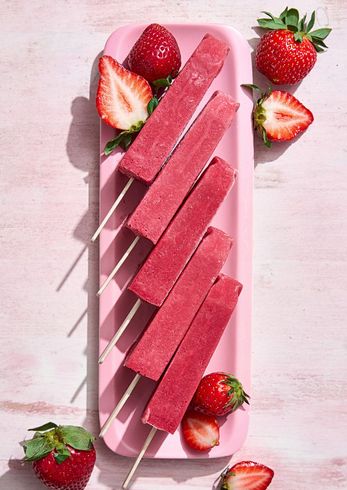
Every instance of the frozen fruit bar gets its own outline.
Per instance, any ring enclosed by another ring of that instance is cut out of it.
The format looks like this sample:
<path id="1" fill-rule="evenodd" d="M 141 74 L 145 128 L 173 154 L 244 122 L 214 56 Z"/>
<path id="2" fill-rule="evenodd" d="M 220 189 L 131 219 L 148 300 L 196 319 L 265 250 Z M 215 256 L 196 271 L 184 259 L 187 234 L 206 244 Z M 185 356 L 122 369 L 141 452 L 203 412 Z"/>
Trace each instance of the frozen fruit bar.
<path id="1" fill-rule="evenodd" d="M 155 244 L 165 230 L 191 188 L 229 126 L 239 105 L 230 96 L 220 92 L 215 92 L 186 134 L 161 172 L 153 183 L 140 203 L 128 221 L 127 226 L 136 234 L 146 238 Z"/>
<path id="2" fill-rule="evenodd" d="M 235 170 L 226 162 L 220 158 L 215 157 L 196 185 L 175 217 L 130 284 L 129 289 L 143 300 L 156 306 L 161 306 L 176 281 L 195 250 L 209 224 L 234 182 L 235 178 Z"/>
<path id="3" fill-rule="evenodd" d="M 226 327 L 237 303 L 242 286 L 239 282 L 225 275 L 221 275 L 211 289 L 193 321 L 188 331 L 162 379 L 157 387 L 144 412 L 142 421 L 167 432 L 174 433 L 179 425 L 209 362 Z"/>
<path id="4" fill-rule="evenodd" d="M 219 273 L 226 260 L 232 244 L 232 239 L 225 233 L 211 226 L 188 264 L 177 281 L 163 305 L 158 311 L 139 340 L 132 349 L 125 361 L 124 365 L 145 377 L 155 380 L 160 378 L 184 336 L 195 315 Z"/>
<path id="5" fill-rule="evenodd" d="M 152 182 L 168 157 L 210 85 L 221 69 L 229 49 L 226 43 L 206 34 L 157 107 L 142 129 L 140 133 L 120 162 L 118 168 L 122 173 L 148 184 Z"/>

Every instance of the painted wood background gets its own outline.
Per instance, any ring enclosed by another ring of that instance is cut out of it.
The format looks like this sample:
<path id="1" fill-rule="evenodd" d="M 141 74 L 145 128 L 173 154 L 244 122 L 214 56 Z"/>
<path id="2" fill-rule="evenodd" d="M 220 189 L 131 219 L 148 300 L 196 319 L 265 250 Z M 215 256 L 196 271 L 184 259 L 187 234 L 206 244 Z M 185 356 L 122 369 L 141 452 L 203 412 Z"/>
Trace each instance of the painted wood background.
<path id="1" fill-rule="evenodd" d="M 17 442 L 25 437 L 27 428 L 49 420 L 83 424 L 98 433 L 97 398 L 97 248 L 88 241 L 97 224 L 98 194 L 98 118 L 94 108 L 95 64 L 108 34 L 120 25 L 131 22 L 216 22 L 234 25 L 254 46 L 258 36 L 253 27 L 260 9 L 278 12 L 286 4 L 273 0 L 188 0 L 99 1 L 95 0 L 0 1 L 1 14 L 1 232 L 1 317 L 0 488 L 6 490 L 32 490 L 41 488 L 28 467 L 20 464 L 21 450 Z M 329 52 L 320 56 L 314 71 L 294 92 L 315 114 L 315 124 L 293 145 L 276 145 L 270 152 L 256 142 L 255 201 L 253 366 L 252 417 L 246 446 L 232 460 L 253 459 L 269 465 L 276 471 L 273 490 L 346 489 L 346 404 L 347 232 L 346 43 L 347 3 L 343 0 L 312 0 L 299 2 L 302 10 L 318 9 L 318 23 L 335 28 L 328 41 Z M 228 460 L 208 461 L 144 461 L 132 488 L 136 489 L 211 489 L 215 479 Z M 98 461 L 88 489 L 118 489 L 131 462 L 110 452 L 98 441 Z"/>

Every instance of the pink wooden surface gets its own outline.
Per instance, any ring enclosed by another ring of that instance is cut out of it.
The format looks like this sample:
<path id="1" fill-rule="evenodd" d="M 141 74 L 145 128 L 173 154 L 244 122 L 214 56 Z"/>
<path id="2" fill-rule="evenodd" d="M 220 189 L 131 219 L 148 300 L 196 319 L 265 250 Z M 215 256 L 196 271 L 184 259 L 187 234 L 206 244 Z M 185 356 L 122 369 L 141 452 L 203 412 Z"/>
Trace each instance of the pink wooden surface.
<path id="1" fill-rule="evenodd" d="M 241 104 L 231 127 L 227 132 L 213 154 L 225 159 L 237 169 L 238 173 L 234 187 L 218 211 L 211 224 L 223 230 L 234 237 L 234 244 L 222 271 L 238 279 L 244 286 L 236 310 L 206 371 L 208 373 L 220 370 L 234 373 L 244 384 L 246 392 L 250 390 L 250 369 L 252 298 L 252 210 L 253 188 L 253 139 L 251 119 L 252 101 L 240 86 L 244 79 L 252 79 L 249 44 L 235 31 L 223 26 L 201 24 L 188 26 L 176 24 L 168 26 L 180 45 L 183 64 L 207 32 L 226 42 L 230 47 L 230 52 L 220 73 L 209 88 L 195 114 L 193 119 L 217 89 L 233 96 Z M 99 400 L 100 420 L 103 425 L 134 376 L 133 372 L 123 366 L 125 354 L 144 327 L 153 308 L 148 305 L 140 309 L 126 331 L 99 370 Z M 125 288 L 149 249 L 143 239 L 100 298 L 100 353 L 102 352 L 136 301 L 135 296 Z M 221 429 L 221 444 L 208 454 L 189 450 L 182 442 L 179 429 L 174 435 L 158 433 L 146 453 L 147 457 L 164 458 L 213 458 L 234 454 L 243 444 L 248 430 L 249 416 L 248 407 L 227 418 Z M 134 456 L 139 453 L 150 428 L 141 422 L 141 415 L 155 386 L 154 382 L 143 379 L 105 435 L 105 442 L 110 449 L 125 456 Z M 121 208 L 117 210 L 100 236 L 100 285 L 117 263 L 115 257 L 121 256 L 135 235 L 122 227 L 124 216 L 133 210 L 144 187 L 139 184 L 125 198 Z M 123 153 L 118 152 L 107 158 L 102 157 L 100 172 L 101 196 L 101 220 L 110 208 L 110 195 L 114 198 L 115 192 L 124 182 L 124 176 L 115 169 Z M 145 25 L 123 26 L 111 35 L 105 46 L 105 54 L 109 54 L 120 60 L 125 59 L 129 50 L 144 29 Z M 111 128 L 101 125 L 101 150 L 112 136 Z"/>
<path id="2" fill-rule="evenodd" d="M 1 336 L 0 376 L 2 384 L 0 404 L 1 416 L 0 489 L 31 490 L 42 488 L 27 468 L 20 465 L 21 449 L 16 442 L 25 436 L 25 429 L 47 420 L 69 423 L 82 423 L 97 433 L 97 332 L 98 316 L 96 295 L 98 251 L 88 240 L 97 223 L 98 193 L 98 118 L 94 110 L 95 62 L 108 34 L 119 26 L 130 22 L 218 22 L 234 26 L 254 45 L 257 35 L 251 27 L 260 10 L 280 11 L 281 4 L 274 0 L 260 1 L 140 1 L 132 4 L 93 0 L 54 2 L 12 0 L 1 2 L 1 172 Z M 345 56 L 347 4 L 342 0 L 301 1 L 307 11 L 317 6 L 319 23 L 334 26 L 329 53 L 320 56 L 314 71 L 294 92 L 312 109 L 316 121 L 294 145 L 276 146 L 269 152 L 256 141 L 254 272 L 255 276 L 252 357 L 252 416 L 246 445 L 231 461 L 251 458 L 268 464 L 277 472 L 271 490 L 341 489 L 346 487 L 346 449 L 343 420 L 346 410 L 346 273 L 347 247 L 346 82 Z M 207 461 L 144 461 L 133 486 L 135 490 L 164 489 L 209 490 L 228 458 Z M 97 442 L 98 460 L 89 488 L 93 490 L 117 489 L 129 467 L 128 459 L 115 456 L 102 442 Z"/>

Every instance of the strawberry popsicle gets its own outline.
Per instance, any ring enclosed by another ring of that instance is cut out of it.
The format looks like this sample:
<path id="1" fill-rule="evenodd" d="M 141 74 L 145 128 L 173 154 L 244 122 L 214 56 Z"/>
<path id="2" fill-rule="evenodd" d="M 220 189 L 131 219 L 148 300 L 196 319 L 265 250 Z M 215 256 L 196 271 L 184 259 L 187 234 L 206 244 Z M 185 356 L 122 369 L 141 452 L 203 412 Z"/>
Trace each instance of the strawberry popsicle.
<path id="1" fill-rule="evenodd" d="M 211 226 L 165 301 L 152 320 L 138 341 L 131 350 L 126 359 L 124 365 L 141 375 L 157 381 L 163 373 L 184 336 L 195 315 L 219 273 L 226 260 L 232 244 L 232 239 L 225 233 Z"/>
<path id="2" fill-rule="evenodd" d="M 228 163 L 219 158 L 215 157 L 194 188 L 175 217 L 130 284 L 129 289 L 143 300 L 157 306 L 161 306 L 177 279 L 188 262 L 213 217 L 234 183 L 236 172 Z"/>
<path id="3" fill-rule="evenodd" d="M 239 106 L 230 96 L 220 92 L 215 92 L 177 147 L 169 160 L 149 189 L 129 219 L 126 226 L 132 230 L 135 234 L 147 238 L 155 244 L 165 230 L 200 173 L 226 131 L 229 127 Z"/>
<path id="4" fill-rule="evenodd" d="M 239 282 L 225 275 L 220 275 L 205 299 L 162 379 L 158 385 L 143 414 L 142 421 L 149 424 L 158 429 L 174 433 L 181 421 L 196 390 L 202 377 L 235 308 L 242 286 Z"/>
<path id="5" fill-rule="evenodd" d="M 118 170 L 128 176 L 133 177 L 147 184 L 152 182 L 163 165 L 207 90 L 222 68 L 226 56 L 229 52 L 229 48 L 226 43 L 215 38 L 211 34 L 206 34 L 159 104 L 142 129 L 140 133 L 119 163 Z"/>

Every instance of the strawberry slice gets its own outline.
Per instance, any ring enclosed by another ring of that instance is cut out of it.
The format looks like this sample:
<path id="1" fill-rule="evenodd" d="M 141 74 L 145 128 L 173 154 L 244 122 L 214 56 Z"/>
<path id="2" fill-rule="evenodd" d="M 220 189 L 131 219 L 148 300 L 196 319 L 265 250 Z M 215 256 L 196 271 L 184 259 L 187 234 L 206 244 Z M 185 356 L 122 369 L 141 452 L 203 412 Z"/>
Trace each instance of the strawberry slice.
<path id="1" fill-rule="evenodd" d="M 245 461 L 239 463 L 222 473 L 221 477 L 222 481 L 221 490 L 265 490 L 270 484 L 273 478 L 274 474 L 273 470 L 261 464 L 250 461 Z"/>
<path id="2" fill-rule="evenodd" d="M 299 133 L 305 130 L 313 121 L 313 116 L 311 112 L 292 95 L 287 92 L 276 90 L 263 100 L 260 105 L 258 103 L 255 115 L 256 119 L 259 112 L 265 116 L 265 121 L 262 121 L 261 125 L 266 132 L 268 139 L 275 141 L 285 141 L 293 139 Z"/>
<path id="3" fill-rule="evenodd" d="M 253 117 L 255 129 L 260 133 L 266 146 L 271 147 L 271 141 L 287 141 L 291 140 L 301 132 L 307 129 L 314 119 L 313 114 L 301 102 L 288 92 L 278 90 L 262 93 L 260 88 L 252 84 L 244 84 L 243 87 L 258 91 L 261 94 L 255 105 L 253 113 Z"/>
<path id="4" fill-rule="evenodd" d="M 207 451 L 219 444 L 219 425 L 215 417 L 197 412 L 193 410 L 188 410 L 182 421 L 182 433 L 187 445 L 196 450 L 201 451 Z"/>
<path id="5" fill-rule="evenodd" d="M 109 125 L 115 128 L 123 130 L 130 130 L 142 126 L 148 116 L 147 106 L 153 96 L 151 87 L 147 81 L 142 77 L 126 69 L 114 59 L 110 56 L 104 55 L 99 59 L 99 66 L 100 78 L 97 92 L 96 103 L 98 112 L 102 120 Z"/>

